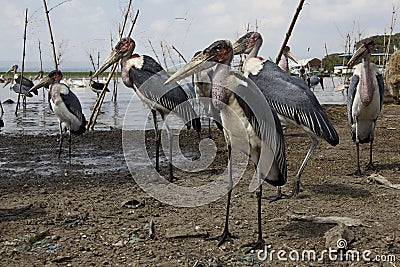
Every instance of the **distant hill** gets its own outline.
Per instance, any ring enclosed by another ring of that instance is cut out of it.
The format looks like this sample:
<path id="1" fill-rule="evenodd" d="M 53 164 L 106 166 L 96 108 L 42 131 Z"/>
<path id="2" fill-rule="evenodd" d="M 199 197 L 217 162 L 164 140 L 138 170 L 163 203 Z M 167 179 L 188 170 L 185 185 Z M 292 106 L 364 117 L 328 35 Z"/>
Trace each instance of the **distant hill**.
<path id="1" fill-rule="evenodd" d="M 363 42 L 368 39 L 370 39 L 374 40 L 375 44 L 375 53 L 385 53 L 389 37 L 388 35 L 384 36 L 385 35 L 377 35 L 366 38 L 365 38 L 355 44 L 356 48 L 358 48 L 362 42 Z M 322 59 L 322 64 L 323 62 L 324 69 L 332 72 L 335 65 L 342 64 L 343 62 L 343 58 L 338 56 L 343 53 L 332 53 L 334 54 L 330 54 Z M 389 50 L 389 54 L 392 54 L 396 49 L 400 49 L 400 33 L 397 33 L 392 35 L 390 42 Z"/>

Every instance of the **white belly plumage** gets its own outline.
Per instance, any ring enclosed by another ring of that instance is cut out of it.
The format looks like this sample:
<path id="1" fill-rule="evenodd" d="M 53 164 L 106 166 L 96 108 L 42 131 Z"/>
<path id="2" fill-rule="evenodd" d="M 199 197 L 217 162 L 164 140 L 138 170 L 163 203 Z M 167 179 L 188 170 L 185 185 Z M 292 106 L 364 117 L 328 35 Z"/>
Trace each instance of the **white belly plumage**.
<path id="1" fill-rule="evenodd" d="M 53 111 L 61 124 L 62 130 L 65 131 L 68 129 L 73 131 L 77 131 L 81 128 L 81 123 L 79 119 L 73 114 L 68 110 L 61 98 L 60 98 L 55 97 L 54 102 L 52 98 L 50 101 Z"/>
<path id="2" fill-rule="evenodd" d="M 264 179 L 267 175 L 270 180 L 275 180 L 279 173 L 273 152 L 269 146 L 260 139 L 245 115 L 243 110 L 235 99 L 232 104 L 221 110 L 221 116 L 222 124 L 224 127 L 224 133 L 228 144 L 231 144 L 232 148 L 237 149 L 248 155 L 257 166 L 260 173 Z"/>

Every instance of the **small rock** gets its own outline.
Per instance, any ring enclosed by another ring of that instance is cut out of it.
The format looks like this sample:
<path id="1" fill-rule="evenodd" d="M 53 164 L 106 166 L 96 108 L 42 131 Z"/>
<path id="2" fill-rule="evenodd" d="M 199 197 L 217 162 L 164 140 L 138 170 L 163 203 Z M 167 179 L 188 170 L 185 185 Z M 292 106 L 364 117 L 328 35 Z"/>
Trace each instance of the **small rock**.
<path id="1" fill-rule="evenodd" d="M 347 226 L 342 223 L 341 223 L 327 231 L 324 235 L 325 239 L 325 246 L 326 248 L 339 249 L 346 249 L 350 243 L 354 240 L 354 233 Z"/>
<path id="2" fill-rule="evenodd" d="M 123 240 L 119 240 L 118 242 L 112 244 L 112 246 L 119 247 L 125 246 L 124 245 L 124 244 Z"/>

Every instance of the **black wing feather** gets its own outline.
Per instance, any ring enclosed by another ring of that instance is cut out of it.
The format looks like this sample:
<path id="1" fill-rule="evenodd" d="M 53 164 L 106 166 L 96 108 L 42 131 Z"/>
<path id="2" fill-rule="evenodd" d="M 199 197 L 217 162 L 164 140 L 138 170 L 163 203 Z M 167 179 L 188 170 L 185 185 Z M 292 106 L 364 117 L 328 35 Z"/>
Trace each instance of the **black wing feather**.
<path id="1" fill-rule="evenodd" d="M 264 99 L 265 103 L 258 104 L 263 96 L 259 93 L 259 90 L 253 82 L 236 73 L 235 76 L 239 79 L 246 82 L 247 86 L 241 85 L 237 86 L 235 90 L 235 96 L 239 104 L 243 110 L 246 116 L 259 138 L 271 147 L 275 154 L 274 156 L 278 164 L 278 168 L 280 171 L 279 180 L 270 180 L 266 176 L 266 180 L 271 184 L 275 186 L 280 186 L 285 184 L 287 179 L 287 173 L 284 138 L 281 124 L 276 113 Z M 274 129 L 271 125 L 271 121 L 274 121 Z M 252 103 L 254 104 L 251 108 L 248 103 Z"/>
<path id="2" fill-rule="evenodd" d="M 359 81 L 360 77 L 357 75 L 353 75 L 351 79 L 349 87 L 347 90 L 347 106 L 348 116 L 348 120 L 350 127 L 353 123 L 352 112 L 352 107 L 356 91 Z"/>
<path id="3" fill-rule="evenodd" d="M 155 60 L 148 56 L 144 56 L 144 63 L 141 69 L 136 68 L 132 66 L 129 71 L 129 75 L 131 80 L 135 86 L 146 98 L 156 102 L 170 111 L 174 111 L 186 122 L 192 122 L 193 128 L 197 131 L 201 131 L 201 123 L 199 118 L 190 103 L 187 95 L 183 88 L 175 82 L 166 85 L 165 83 L 170 76 L 168 74 Z"/>
<path id="4" fill-rule="evenodd" d="M 249 77 L 260 89 L 271 106 L 281 115 L 294 121 L 299 125 L 303 125 L 307 127 L 318 136 L 322 136 L 328 143 L 334 146 L 339 143 L 339 137 L 333 125 L 332 125 L 317 99 L 301 78 L 292 76 L 283 71 L 274 63 L 270 61 L 266 61 L 263 65 L 263 69 L 256 75 L 249 74 Z M 315 114 L 319 114 L 317 117 Z"/>

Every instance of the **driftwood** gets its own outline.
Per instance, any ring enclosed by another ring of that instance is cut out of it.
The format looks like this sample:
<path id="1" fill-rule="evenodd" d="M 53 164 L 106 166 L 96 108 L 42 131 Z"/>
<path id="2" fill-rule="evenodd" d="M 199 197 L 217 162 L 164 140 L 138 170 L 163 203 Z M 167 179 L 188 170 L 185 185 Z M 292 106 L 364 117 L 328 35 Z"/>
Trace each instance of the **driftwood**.
<path id="1" fill-rule="evenodd" d="M 345 217 L 331 216 L 325 217 L 311 216 L 292 214 L 288 214 L 288 216 L 290 220 L 301 221 L 307 221 L 320 224 L 339 224 L 341 223 L 347 226 L 364 226 L 363 222 L 362 221 L 358 219 L 354 219 L 349 217 Z"/>
<path id="2" fill-rule="evenodd" d="M 393 184 L 383 176 L 378 174 L 371 174 L 368 178 L 369 181 L 374 182 L 381 185 L 394 189 L 396 189 L 400 190 L 400 184 Z"/>

